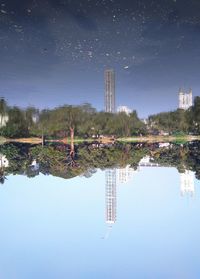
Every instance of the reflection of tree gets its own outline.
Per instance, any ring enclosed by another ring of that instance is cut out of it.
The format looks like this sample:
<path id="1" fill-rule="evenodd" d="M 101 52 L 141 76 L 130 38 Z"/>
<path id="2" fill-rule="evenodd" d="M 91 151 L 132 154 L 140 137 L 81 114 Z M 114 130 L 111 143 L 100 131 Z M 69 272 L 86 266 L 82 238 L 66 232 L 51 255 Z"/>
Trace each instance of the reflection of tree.
<path id="1" fill-rule="evenodd" d="M 68 165 L 74 168 L 79 166 L 78 165 L 78 164 L 75 159 L 75 154 L 74 139 L 74 129 L 70 128 L 71 139 L 70 148 L 69 154 L 67 156 Z"/>
<path id="2" fill-rule="evenodd" d="M 75 147 L 72 141 L 70 145 L 58 144 L 48 145 L 43 147 L 42 145 L 35 146 L 20 144 L 6 144 L 0 146 L 0 153 L 5 155 L 9 162 L 9 166 L 0 173 L 0 179 L 5 180 L 5 176 L 11 173 L 14 174 L 21 174 L 29 177 L 33 177 L 41 173 L 46 175 L 50 174 L 56 176 L 66 178 L 66 179 L 81 175 L 89 178 L 97 169 L 118 168 L 123 168 L 129 165 L 136 170 L 138 164 L 143 157 L 147 155 L 153 157 L 154 163 L 158 163 L 159 165 L 176 167 L 182 174 L 186 169 L 196 171 L 196 177 L 200 179 L 200 142 L 189 143 L 182 145 L 172 144 L 168 147 L 159 148 L 159 144 L 121 144 L 105 146 L 97 144 L 83 144 Z M 31 163 L 35 160 L 38 164 L 38 168 L 34 168 Z"/>
<path id="3" fill-rule="evenodd" d="M 179 145 L 175 144 L 174 144 L 169 147 L 171 148 L 161 148 L 157 150 L 153 153 L 153 157 L 155 162 L 161 164 L 159 165 L 167 166 L 176 167 L 180 173 L 184 173 L 186 169 L 187 170 L 191 170 L 194 171 L 197 179 L 200 179 L 200 142 L 193 142 L 184 144 Z"/>

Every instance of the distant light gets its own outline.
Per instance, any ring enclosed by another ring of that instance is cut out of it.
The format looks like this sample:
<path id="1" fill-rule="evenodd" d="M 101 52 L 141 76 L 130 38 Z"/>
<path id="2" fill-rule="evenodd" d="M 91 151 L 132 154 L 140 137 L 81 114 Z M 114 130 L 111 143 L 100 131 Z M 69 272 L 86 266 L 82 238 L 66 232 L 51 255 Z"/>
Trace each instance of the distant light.
<path id="1" fill-rule="evenodd" d="M 128 64 L 127 66 L 124 66 L 124 69 L 128 69 L 129 68 Z"/>

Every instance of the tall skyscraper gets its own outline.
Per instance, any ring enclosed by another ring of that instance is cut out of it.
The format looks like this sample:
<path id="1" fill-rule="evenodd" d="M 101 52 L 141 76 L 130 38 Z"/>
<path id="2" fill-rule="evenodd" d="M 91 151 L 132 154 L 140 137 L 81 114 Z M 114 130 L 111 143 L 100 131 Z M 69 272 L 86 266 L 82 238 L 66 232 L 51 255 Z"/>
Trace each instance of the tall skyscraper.
<path id="1" fill-rule="evenodd" d="M 179 109 L 183 109 L 186 110 L 190 108 L 193 104 L 192 95 L 192 90 L 190 89 L 189 93 L 182 92 L 184 91 L 181 88 L 179 91 Z"/>
<path id="2" fill-rule="evenodd" d="M 105 70 L 105 112 L 114 113 L 115 113 L 115 74 L 113 69 L 107 69 L 109 70 Z"/>
<path id="3" fill-rule="evenodd" d="M 117 199 L 116 180 L 116 169 L 107 169 L 105 175 L 106 173 L 106 192 L 105 190 L 106 198 L 106 223 L 110 224 L 114 224 L 116 221 L 116 217 Z"/>

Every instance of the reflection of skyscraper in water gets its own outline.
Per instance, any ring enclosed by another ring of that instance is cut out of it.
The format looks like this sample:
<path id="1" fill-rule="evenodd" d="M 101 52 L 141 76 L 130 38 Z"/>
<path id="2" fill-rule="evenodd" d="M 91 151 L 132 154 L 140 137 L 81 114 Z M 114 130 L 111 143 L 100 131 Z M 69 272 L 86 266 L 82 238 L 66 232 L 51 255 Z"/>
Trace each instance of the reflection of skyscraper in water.
<path id="1" fill-rule="evenodd" d="M 185 172 L 180 174 L 180 182 L 181 182 L 180 186 L 181 196 L 184 196 L 186 194 L 191 194 L 189 195 L 194 196 L 195 191 L 194 184 L 194 174 L 193 172 L 189 170 L 185 170 Z"/>
<path id="2" fill-rule="evenodd" d="M 106 214 L 106 223 L 110 224 L 114 224 L 116 221 L 116 214 L 117 200 L 116 181 L 116 169 L 109 169 L 105 171 L 106 175 Z"/>

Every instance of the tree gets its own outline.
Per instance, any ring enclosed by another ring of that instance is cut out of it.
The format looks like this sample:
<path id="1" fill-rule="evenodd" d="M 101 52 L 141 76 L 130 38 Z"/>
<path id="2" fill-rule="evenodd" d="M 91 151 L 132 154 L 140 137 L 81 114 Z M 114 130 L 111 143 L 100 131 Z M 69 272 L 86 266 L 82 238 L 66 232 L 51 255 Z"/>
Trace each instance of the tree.
<path id="1" fill-rule="evenodd" d="M 28 127 L 25 117 L 24 111 L 20 110 L 19 108 L 15 106 L 15 107 L 9 109 L 8 114 L 8 121 L 6 126 L 2 128 L 2 134 L 3 136 L 12 138 L 15 137 L 25 137 L 29 136 Z"/>
<path id="2" fill-rule="evenodd" d="M 194 105 L 192 109 L 193 119 L 194 129 L 196 133 L 200 133 L 200 97 L 198 96 L 196 97 L 195 97 L 194 101 Z"/>

